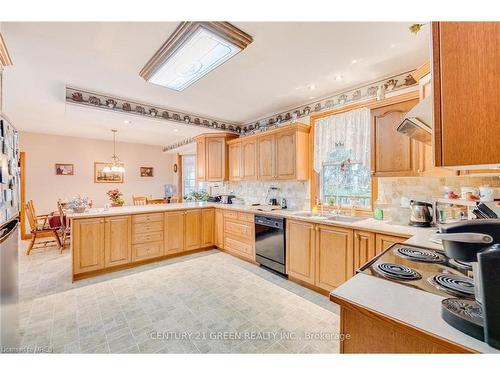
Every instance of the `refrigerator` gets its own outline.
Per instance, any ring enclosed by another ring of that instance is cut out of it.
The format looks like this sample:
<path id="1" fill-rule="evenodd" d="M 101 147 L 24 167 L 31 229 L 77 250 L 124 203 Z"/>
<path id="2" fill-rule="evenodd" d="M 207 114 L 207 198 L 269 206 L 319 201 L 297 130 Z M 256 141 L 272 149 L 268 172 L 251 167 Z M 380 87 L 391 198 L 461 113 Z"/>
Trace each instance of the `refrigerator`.
<path id="1" fill-rule="evenodd" d="M 19 334 L 18 293 L 18 261 L 20 200 L 19 193 L 20 179 L 19 156 L 19 135 L 15 128 L 4 118 L 0 116 L 0 293 L 0 347 L 4 352 L 10 348 L 18 348 L 20 339 Z"/>

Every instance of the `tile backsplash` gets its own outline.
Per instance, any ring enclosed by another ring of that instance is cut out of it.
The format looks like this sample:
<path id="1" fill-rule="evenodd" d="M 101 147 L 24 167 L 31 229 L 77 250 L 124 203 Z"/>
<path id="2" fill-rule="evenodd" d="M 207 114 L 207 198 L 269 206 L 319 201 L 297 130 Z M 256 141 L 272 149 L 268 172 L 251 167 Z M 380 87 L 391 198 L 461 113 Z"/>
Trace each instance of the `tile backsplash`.
<path id="1" fill-rule="evenodd" d="M 301 210 L 310 208 L 310 186 L 309 181 L 231 181 L 227 182 L 224 182 L 223 187 L 225 193 L 232 193 L 238 197 L 244 199 L 246 204 L 265 203 L 266 196 L 269 188 L 272 187 L 276 187 L 280 189 L 280 197 L 285 198 L 287 201 L 288 208 Z"/>
<path id="2" fill-rule="evenodd" d="M 384 177 L 378 179 L 378 196 L 381 201 L 385 203 L 389 203 L 395 205 L 399 205 L 401 197 L 407 197 L 413 199 L 430 201 L 433 198 L 443 196 L 443 186 L 451 187 L 454 191 L 459 193 L 461 187 L 476 187 L 483 186 L 500 187 L 500 176 L 487 176 L 483 177 L 477 176 L 472 177 L 464 176 L 459 177 Z"/>

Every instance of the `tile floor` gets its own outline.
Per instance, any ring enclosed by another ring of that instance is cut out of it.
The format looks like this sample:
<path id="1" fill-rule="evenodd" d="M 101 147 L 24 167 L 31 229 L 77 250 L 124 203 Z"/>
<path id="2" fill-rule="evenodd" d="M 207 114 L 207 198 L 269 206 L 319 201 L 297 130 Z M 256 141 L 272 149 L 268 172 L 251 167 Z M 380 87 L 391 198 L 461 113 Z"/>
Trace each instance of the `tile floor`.
<path id="1" fill-rule="evenodd" d="M 29 256 L 24 255 L 25 242 L 20 247 L 20 325 L 22 336 L 21 346 L 56 353 L 285 353 L 336 353 L 340 349 L 335 336 L 339 326 L 338 308 L 325 297 L 248 263 L 217 250 L 213 250 L 159 262 L 94 278 L 71 283 L 69 249 L 61 255 L 55 248 L 37 249 Z M 325 334 L 323 338 L 310 336 L 319 333 Z"/>

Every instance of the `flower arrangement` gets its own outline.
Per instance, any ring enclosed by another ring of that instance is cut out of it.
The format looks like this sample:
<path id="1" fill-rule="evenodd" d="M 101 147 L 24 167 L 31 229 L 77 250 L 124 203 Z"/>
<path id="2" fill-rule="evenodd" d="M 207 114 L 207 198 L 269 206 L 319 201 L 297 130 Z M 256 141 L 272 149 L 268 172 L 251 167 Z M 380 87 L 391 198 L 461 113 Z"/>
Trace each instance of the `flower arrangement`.
<path id="1" fill-rule="evenodd" d="M 123 195 L 118 189 L 112 189 L 107 192 L 107 194 L 111 202 L 111 206 L 116 207 L 123 206 L 124 202 Z"/>
<path id="2" fill-rule="evenodd" d="M 87 197 L 82 197 L 79 195 L 77 195 L 70 200 L 68 201 L 66 206 L 68 209 L 72 209 L 74 212 L 79 213 L 83 213 L 87 207 L 88 205 L 88 201 L 89 201 Z"/>

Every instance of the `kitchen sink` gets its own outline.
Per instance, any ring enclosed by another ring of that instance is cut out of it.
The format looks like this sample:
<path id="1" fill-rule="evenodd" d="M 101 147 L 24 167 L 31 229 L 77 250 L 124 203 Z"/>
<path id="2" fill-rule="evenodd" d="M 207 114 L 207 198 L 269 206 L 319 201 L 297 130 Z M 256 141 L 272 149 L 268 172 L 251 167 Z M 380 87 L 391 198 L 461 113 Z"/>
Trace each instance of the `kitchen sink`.
<path id="1" fill-rule="evenodd" d="M 327 219 L 327 215 L 322 215 L 319 213 L 315 213 L 304 211 L 306 212 L 298 212 L 293 214 L 293 216 L 305 218 L 326 219 Z"/>
<path id="2" fill-rule="evenodd" d="M 334 221 L 345 222 L 350 223 L 355 222 L 366 219 L 362 217 L 346 216 L 339 215 L 335 215 L 333 216 L 329 216 L 325 219 L 327 220 Z"/>

